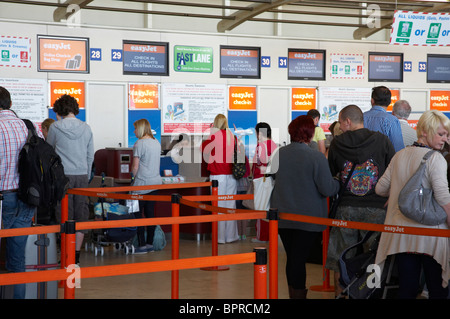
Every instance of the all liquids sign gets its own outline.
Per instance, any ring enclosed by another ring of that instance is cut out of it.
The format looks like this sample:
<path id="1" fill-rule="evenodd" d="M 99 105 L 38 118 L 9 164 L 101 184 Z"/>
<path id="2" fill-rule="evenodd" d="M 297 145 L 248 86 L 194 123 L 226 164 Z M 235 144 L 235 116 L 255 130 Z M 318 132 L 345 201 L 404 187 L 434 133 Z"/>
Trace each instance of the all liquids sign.
<path id="1" fill-rule="evenodd" d="M 450 45 L 450 14 L 446 13 L 430 13 L 420 12 L 398 11 L 394 13 L 394 23 L 392 24 L 390 44 L 424 45 L 437 45 L 446 46 Z"/>

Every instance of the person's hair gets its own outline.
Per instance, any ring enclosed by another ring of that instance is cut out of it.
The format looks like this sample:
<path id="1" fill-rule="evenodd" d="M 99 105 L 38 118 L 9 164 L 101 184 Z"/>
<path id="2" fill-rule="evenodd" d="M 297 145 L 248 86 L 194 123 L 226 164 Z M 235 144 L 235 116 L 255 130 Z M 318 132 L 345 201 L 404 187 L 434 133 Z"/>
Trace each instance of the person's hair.
<path id="1" fill-rule="evenodd" d="M 374 101 L 375 105 L 377 105 L 385 107 L 389 106 L 391 103 L 391 92 L 387 87 L 383 86 L 373 87 L 371 97 Z"/>
<path id="2" fill-rule="evenodd" d="M 225 130 L 226 138 L 226 142 L 228 145 L 232 142 L 233 138 L 233 135 L 229 128 L 228 121 L 225 115 L 223 114 L 217 114 L 215 118 L 213 124 L 213 128 L 220 130 Z"/>
<path id="3" fill-rule="evenodd" d="M 257 136 L 258 135 L 260 131 L 261 133 L 265 138 L 271 139 L 271 128 L 269 124 L 265 122 L 259 122 L 255 127 L 255 131 Z"/>
<path id="4" fill-rule="evenodd" d="M 410 104 L 405 100 L 399 100 L 393 104 L 393 113 L 397 116 L 403 119 L 408 119 L 408 118 L 412 110 Z"/>
<path id="5" fill-rule="evenodd" d="M 429 110 L 425 111 L 419 119 L 416 129 L 417 133 L 417 137 L 422 137 L 425 132 L 427 137 L 431 137 L 435 135 L 440 125 L 442 125 L 450 134 L 450 119 L 445 115 L 441 112 L 436 110 Z"/>
<path id="6" fill-rule="evenodd" d="M 136 136 L 139 140 L 140 139 L 147 135 L 154 139 L 154 137 L 152 133 L 151 126 L 148 120 L 146 119 L 140 119 L 136 121 L 133 124 L 136 130 Z"/>
<path id="7" fill-rule="evenodd" d="M 76 99 L 70 95 L 64 94 L 55 101 L 53 105 L 53 111 L 59 115 L 60 116 L 66 116 L 70 113 L 73 113 L 74 115 L 78 115 L 79 111 L 79 105 Z"/>
<path id="8" fill-rule="evenodd" d="M 314 134 L 315 130 L 314 120 L 310 116 L 306 115 L 302 115 L 292 120 L 288 127 L 288 131 L 293 142 L 300 142 L 309 143 Z"/>
<path id="9" fill-rule="evenodd" d="M 228 121 L 225 115 L 223 114 L 217 114 L 215 118 L 213 123 L 213 127 L 214 127 L 221 130 L 229 128 L 228 123 Z"/>
<path id="10" fill-rule="evenodd" d="M 11 97 L 9 91 L 5 88 L 1 86 L 0 87 L 0 108 L 6 110 L 10 109 L 11 105 Z"/>
<path id="11" fill-rule="evenodd" d="M 356 124 L 360 124 L 364 122 L 363 113 L 361 109 L 356 105 L 352 104 L 350 104 L 343 108 L 340 112 L 341 119 L 346 120 L 346 119 L 350 119 L 352 123 Z"/>
<path id="12" fill-rule="evenodd" d="M 55 120 L 51 118 L 49 118 L 45 119 L 41 124 L 41 127 L 44 128 L 48 129 L 46 130 L 48 131 L 50 126 L 54 121 L 55 123 Z"/>
<path id="13" fill-rule="evenodd" d="M 316 109 L 310 109 L 307 113 L 306 115 L 312 117 L 313 119 L 318 118 L 320 119 L 320 112 Z"/>

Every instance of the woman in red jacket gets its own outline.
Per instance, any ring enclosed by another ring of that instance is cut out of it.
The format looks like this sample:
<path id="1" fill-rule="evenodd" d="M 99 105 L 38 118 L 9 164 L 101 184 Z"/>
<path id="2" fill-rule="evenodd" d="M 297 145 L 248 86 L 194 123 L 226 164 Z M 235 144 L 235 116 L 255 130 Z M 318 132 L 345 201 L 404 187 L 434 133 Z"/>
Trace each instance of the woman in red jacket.
<path id="1" fill-rule="evenodd" d="M 235 195 L 237 192 L 237 181 L 232 174 L 232 168 L 235 138 L 228 126 L 228 122 L 226 116 L 222 114 L 218 114 L 215 118 L 209 137 L 201 144 L 201 150 L 204 158 L 207 163 L 207 168 L 210 173 L 210 180 L 218 180 L 218 191 L 219 195 Z M 218 221 L 218 243 L 224 243 L 233 242 L 239 239 L 237 221 Z M 235 209 L 236 205 L 235 201 L 219 201 L 217 206 Z"/>

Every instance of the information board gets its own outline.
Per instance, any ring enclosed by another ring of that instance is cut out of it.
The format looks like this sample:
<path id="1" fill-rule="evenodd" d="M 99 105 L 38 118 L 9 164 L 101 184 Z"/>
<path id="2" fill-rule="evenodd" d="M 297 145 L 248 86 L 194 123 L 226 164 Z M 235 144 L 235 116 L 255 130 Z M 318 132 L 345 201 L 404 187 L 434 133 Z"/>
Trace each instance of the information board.
<path id="1" fill-rule="evenodd" d="M 64 37 L 41 35 L 37 35 L 38 49 L 38 71 L 49 72 L 85 73 L 89 73 L 89 39 L 87 38 Z"/>
<path id="2" fill-rule="evenodd" d="M 325 80 L 325 58 L 326 54 L 325 50 L 310 50 L 292 49 L 288 49 L 288 80 Z"/>
<path id="3" fill-rule="evenodd" d="M 220 78 L 249 78 L 260 79 L 261 61 L 261 52 L 259 47 L 224 46 L 220 46 Z"/>
<path id="4" fill-rule="evenodd" d="M 427 54 L 427 83 L 450 83 L 450 55 Z"/>
<path id="5" fill-rule="evenodd" d="M 153 42 L 135 41 L 123 40 L 123 74 L 128 75 L 152 75 L 169 76 L 168 43 L 162 42 Z"/>
<path id="6" fill-rule="evenodd" d="M 369 52 L 369 73 L 368 80 L 373 82 L 377 82 L 381 81 L 386 82 L 403 82 L 403 53 L 391 53 Z"/>

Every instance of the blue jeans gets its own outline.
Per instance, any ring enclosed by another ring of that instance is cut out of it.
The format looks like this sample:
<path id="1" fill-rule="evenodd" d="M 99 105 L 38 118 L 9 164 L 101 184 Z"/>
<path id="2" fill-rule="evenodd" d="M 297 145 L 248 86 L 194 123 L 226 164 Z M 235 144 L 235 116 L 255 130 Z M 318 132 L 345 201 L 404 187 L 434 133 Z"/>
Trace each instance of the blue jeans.
<path id="1" fill-rule="evenodd" d="M 35 213 L 35 208 L 24 203 L 18 199 L 17 193 L 5 193 L 3 196 L 2 223 L 2 228 L 7 229 L 31 227 L 33 218 Z M 25 251 L 27 239 L 28 236 L 15 236 L 6 238 L 6 267 L 9 272 L 25 272 Z M 14 299 L 25 299 L 25 284 L 21 284 L 19 285 L 15 285 L 14 290 Z"/>

